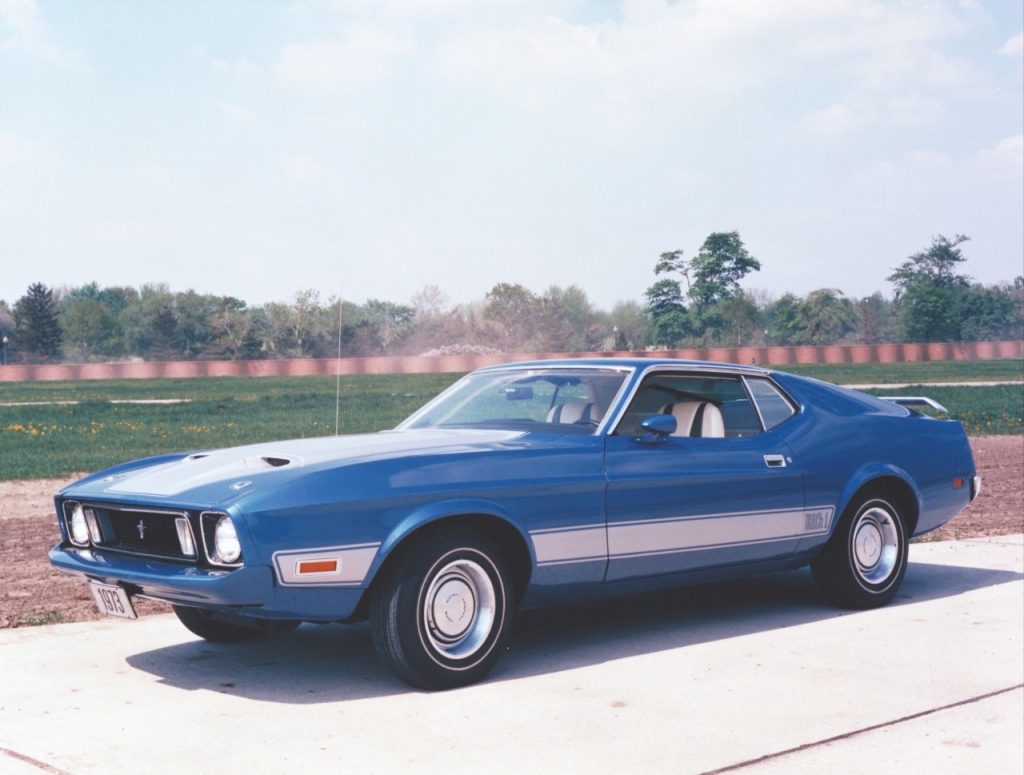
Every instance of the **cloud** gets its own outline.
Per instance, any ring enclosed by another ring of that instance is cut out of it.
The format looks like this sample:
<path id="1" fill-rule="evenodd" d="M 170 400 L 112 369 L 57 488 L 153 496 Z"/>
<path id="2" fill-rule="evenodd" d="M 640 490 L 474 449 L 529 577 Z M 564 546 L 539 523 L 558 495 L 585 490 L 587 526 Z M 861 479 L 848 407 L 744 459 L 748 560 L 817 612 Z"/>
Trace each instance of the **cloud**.
<path id="1" fill-rule="evenodd" d="M 323 176 L 323 167 L 318 161 L 308 156 L 300 154 L 291 154 L 284 157 L 282 161 L 282 167 L 286 178 L 297 181 L 309 181 Z"/>
<path id="2" fill-rule="evenodd" d="M 1020 33 L 1010 38 L 998 49 L 998 53 L 1003 56 L 1010 57 L 1020 57 L 1024 51 L 1024 33 Z"/>
<path id="3" fill-rule="evenodd" d="M 1024 168 L 1024 133 L 1004 138 L 998 142 L 994 148 L 983 151 L 981 155 L 984 160 L 995 167 L 1011 173 L 1019 177 L 1021 169 Z"/>
<path id="4" fill-rule="evenodd" d="M 0 165 L 11 167 L 18 165 L 30 165 L 37 164 L 45 159 L 43 149 L 39 142 L 24 137 L 12 131 L 0 130 Z"/>
<path id="5" fill-rule="evenodd" d="M 312 91 L 332 91 L 372 84 L 386 77 L 396 62 L 413 50 L 412 42 L 397 29 L 373 24 L 358 24 L 345 29 L 339 38 L 289 44 L 283 48 L 272 69 L 275 82 L 286 87 Z"/>
<path id="6" fill-rule="evenodd" d="M 255 112 L 245 107 L 233 102 L 221 101 L 219 106 L 222 117 L 230 123 L 245 129 L 252 129 L 260 124 L 260 118 Z"/>
<path id="7" fill-rule="evenodd" d="M 263 65 L 247 59 L 240 59 L 231 61 L 219 58 L 215 58 L 209 61 L 211 66 L 218 73 L 226 74 L 244 78 L 251 78 L 262 74 L 265 69 Z"/>
<path id="8" fill-rule="evenodd" d="M 71 68 L 78 63 L 77 55 L 62 50 L 53 40 L 45 23 L 41 16 L 36 0 L 0 0 L 0 54 L 11 53 L 19 53 L 30 58 L 43 60 L 58 68 Z"/>

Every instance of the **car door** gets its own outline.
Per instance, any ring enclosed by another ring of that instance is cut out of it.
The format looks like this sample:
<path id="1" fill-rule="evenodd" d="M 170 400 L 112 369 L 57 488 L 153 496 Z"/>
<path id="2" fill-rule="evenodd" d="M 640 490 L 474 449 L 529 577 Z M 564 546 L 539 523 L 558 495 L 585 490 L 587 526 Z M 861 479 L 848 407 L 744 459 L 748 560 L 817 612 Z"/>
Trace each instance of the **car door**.
<path id="1" fill-rule="evenodd" d="M 781 558 L 792 553 L 809 531 L 820 530 L 821 517 L 805 511 L 802 461 L 795 460 L 785 442 L 786 418 L 797 410 L 789 403 L 787 415 L 774 408 L 774 427 L 767 428 L 742 374 L 654 371 L 647 374 L 606 441 L 608 568 L 605 580 L 609 581 Z M 644 418 L 677 410 L 684 404 L 704 404 L 702 422 L 683 411 L 683 426 L 670 436 L 644 433 L 640 425 Z M 716 428 L 705 419 L 708 412 L 722 419 Z"/>

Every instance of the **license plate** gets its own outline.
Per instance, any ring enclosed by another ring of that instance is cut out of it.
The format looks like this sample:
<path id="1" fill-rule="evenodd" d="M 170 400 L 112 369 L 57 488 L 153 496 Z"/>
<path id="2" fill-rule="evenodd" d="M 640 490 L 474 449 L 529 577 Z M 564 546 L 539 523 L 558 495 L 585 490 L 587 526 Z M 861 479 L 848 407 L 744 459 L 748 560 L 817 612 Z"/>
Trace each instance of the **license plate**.
<path id="1" fill-rule="evenodd" d="M 123 588 L 119 586 L 90 582 L 90 589 L 100 612 L 107 615 L 127 619 L 136 619 L 137 615 L 134 609 L 129 596 Z"/>

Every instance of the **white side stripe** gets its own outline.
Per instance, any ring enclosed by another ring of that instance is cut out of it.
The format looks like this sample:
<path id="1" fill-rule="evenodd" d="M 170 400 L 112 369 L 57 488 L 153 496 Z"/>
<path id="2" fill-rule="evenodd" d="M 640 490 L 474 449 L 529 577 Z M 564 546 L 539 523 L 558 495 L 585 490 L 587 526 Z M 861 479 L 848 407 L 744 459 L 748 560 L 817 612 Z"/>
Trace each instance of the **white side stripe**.
<path id="1" fill-rule="evenodd" d="M 826 535 L 830 529 L 835 508 L 826 506 L 807 509 L 779 510 L 675 517 L 653 520 L 612 522 L 607 527 L 592 525 L 569 529 L 548 529 L 531 532 L 539 565 L 560 564 L 598 560 L 606 557 L 617 558 L 664 554 L 702 549 L 713 549 L 797 539 L 817 535 Z"/>

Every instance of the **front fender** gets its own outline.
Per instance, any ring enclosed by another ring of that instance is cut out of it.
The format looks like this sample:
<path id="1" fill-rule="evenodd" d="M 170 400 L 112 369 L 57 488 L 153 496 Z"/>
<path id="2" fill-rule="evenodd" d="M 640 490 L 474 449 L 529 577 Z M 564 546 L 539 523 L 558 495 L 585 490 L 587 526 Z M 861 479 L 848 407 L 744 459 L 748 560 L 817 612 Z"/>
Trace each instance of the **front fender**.
<path id="1" fill-rule="evenodd" d="M 429 525 L 438 523 L 446 519 L 469 517 L 487 517 L 499 520 L 514 529 L 527 549 L 532 567 L 536 566 L 536 552 L 532 541 L 522 521 L 496 503 L 485 499 L 467 498 L 461 498 L 429 502 L 419 506 L 398 523 L 384 539 L 365 579 L 365 585 L 370 586 L 380 569 L 396 548 L 402 544 L 410 535 Z"/>

